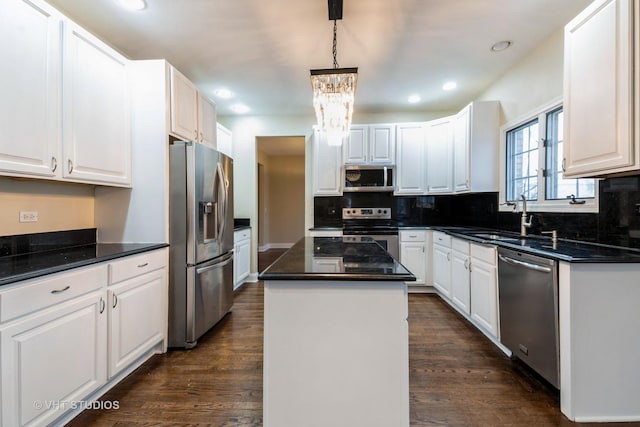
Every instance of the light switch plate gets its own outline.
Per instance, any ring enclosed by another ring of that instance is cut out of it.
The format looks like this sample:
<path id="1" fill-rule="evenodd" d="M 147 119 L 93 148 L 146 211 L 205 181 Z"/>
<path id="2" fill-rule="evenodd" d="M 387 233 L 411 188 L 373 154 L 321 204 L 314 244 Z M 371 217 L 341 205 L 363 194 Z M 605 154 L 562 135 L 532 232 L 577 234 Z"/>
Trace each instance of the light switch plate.
<path id="1" fill-rule="evenodd" d="M 19 222 L 23 223 L 28 222 L 37 222 L 38 220 L 38 212 L 36 211 L 20 211 Z"/>

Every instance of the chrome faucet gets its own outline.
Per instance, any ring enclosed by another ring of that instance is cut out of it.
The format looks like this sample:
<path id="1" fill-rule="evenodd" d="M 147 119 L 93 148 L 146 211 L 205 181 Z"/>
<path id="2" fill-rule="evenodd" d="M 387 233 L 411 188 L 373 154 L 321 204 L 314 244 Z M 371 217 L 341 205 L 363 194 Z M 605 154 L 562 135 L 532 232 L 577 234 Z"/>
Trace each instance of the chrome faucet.
<path id="1" fill-rule="evenodd" d="M 532 224 L 533 215 L 530 215 L 528 221 L 527 220 L 526 202 L 526 198 L 523 193 L 520 197 L 522 201 L 521 225 L 520 237 L 527 237 L 527 228 L 531 228 Z M 516 208 L 517 210 L 517 203 Z"/>

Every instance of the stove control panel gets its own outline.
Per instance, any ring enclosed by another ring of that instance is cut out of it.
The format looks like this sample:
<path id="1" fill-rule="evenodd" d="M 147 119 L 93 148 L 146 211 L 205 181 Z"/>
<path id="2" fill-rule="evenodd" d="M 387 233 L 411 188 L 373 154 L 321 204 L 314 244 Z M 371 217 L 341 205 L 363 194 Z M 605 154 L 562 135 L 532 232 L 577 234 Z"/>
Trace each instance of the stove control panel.
<path id="1" fill-rule="evenodd" d="M 342 208 L 342 219 L 391 219 L 391 208 Z"/>

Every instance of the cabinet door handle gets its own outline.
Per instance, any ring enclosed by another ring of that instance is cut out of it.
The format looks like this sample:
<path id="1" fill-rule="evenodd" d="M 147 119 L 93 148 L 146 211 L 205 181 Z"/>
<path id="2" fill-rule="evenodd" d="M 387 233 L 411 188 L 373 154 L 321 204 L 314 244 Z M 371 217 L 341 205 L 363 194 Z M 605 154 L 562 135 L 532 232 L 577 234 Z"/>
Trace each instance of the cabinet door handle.
<path id="1" fill-rule="evenodd" d="M 447 254 L 447 260 L 450 261 L 451 260 L 450 256 L 451 254 L 449 251 Z"/>
<path id="2" fill-rule="evenodd" d="M 67 286 L 61 289 L 56 289 L 51 291 L 51 294 L 56 294 L 61 293 L 66 291 L 71 288 L 70 287 L 68 284 Z"/>
<path id="3" fill-rule="evenodd" d="M 465 270 L 468 270 L 469 268 L 469 259 L 467 258 L 466 260 L 465 258 L 464 265 Z"/>
<path id="4" fill-rule="evenodd" d="M 71 174 L 73 170 L 74 166 L 73 165 L 73 161 L 70 159 L 68 159 L 68 173 Z"/>
<path id="5" fill-rule="evenodd" d="M 106 303 L 104 299 L 101 296 L 100 301 L 100 310 L 99 312 L 101 315 L 104 311 L 106 307 Z"/>
<path id="6" fill-rule="evenodd" d="M 566 172 L 566 158 L 563 158 L 561 168 L 562 166 L 562 171 L 565 172 Z"/>
<path id="7" fill-rule="evenodd" d="M 115 294 L 113 294 L 113 303 L 112 308 L 115 308 L 117 306 L 118 300 L 117 295 Z"/>
<path id="8" fill-rule="evenodd" d="M 142 268 L 146 267 L 149 263 L 147 262 L 139 265 L 137 265 L 138 268 Z"/>
<path id="9" fill-rule="evenodd" d="M 196 130 L 198 129 L 194 130 L 195 138 L 196 142 L 198 139 L 198 130 Z"/>
<path id="10" fill-rule="evenodd" d="M 203 142 L 204 140 L 203 134 L 204 133 L 200 132 L 200 142 Z"/>
<path id="11" fill-rule="evenodd" d="M 51 166 L 52 172 L 55 172 L 57 168 L 57 159 L 54 157 L 52 157 L 51 162 Z"/>

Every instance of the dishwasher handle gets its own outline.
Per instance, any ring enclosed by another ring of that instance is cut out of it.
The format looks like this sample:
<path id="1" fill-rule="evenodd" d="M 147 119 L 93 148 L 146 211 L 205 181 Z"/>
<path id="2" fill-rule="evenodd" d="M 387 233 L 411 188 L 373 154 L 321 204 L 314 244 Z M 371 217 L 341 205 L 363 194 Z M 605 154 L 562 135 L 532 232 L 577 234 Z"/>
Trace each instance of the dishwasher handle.
<path id="1" fill-rule="evenodd" d="M 505 256 L 501 254 L 498 254 L 499 259 L 509 264 L 515 265 L 522 266 L 529 269 L 542 272 L 549 273 L 552 271 L 552 268 L 531 263 L 518 260 Z"/>

